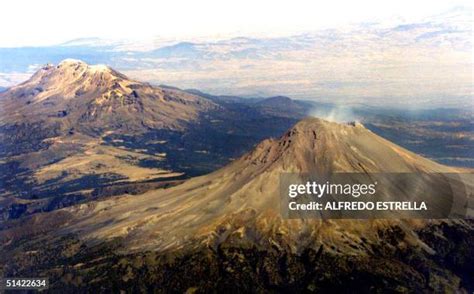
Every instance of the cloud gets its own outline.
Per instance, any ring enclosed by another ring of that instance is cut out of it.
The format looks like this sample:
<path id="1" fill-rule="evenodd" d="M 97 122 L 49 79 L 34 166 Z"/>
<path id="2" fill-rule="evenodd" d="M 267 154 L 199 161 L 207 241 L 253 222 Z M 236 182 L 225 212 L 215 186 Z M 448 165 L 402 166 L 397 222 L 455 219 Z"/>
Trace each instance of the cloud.
<path id="1" fill-rule="evenodd" d="M 10 87 L 14 85 L 16 85 L 27 80 L 31 75 L 32 74 L 26 73 L 20 73 L 16 72 L 10 73 L 6 73 L 0 72 L 0 87 Z"/>

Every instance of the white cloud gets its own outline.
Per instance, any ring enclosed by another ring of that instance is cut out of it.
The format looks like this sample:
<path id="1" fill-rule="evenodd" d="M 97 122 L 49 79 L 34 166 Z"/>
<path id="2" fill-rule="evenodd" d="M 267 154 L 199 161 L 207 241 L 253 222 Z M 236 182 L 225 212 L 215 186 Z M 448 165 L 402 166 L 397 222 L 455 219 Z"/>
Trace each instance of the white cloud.
<path id="1" fill-rule="evenodd" d="M 33 73 L 37 71 L 42 65 L 40 64 L 33 64 L 29 65 L 27 69 L 27 73 Z"/>
<path id="2" fill-rule="evenodd" d="M 17 72 L 9 73 L 4 73 L 0 72 L 0 87 L 10 87 L 10 86 L 18 84 L 27 80 L 32 75 L 29 73 L 15 73 Z"/>

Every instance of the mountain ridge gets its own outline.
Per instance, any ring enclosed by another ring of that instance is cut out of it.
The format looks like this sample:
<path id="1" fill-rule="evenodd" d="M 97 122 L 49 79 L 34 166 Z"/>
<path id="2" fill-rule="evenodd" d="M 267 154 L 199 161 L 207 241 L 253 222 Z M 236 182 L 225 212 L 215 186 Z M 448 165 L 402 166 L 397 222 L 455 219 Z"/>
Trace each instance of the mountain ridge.
<path id="1" fill-rule="evenodd" d="M 182 129 L 186 127 L 186 123 L 197 120 L 200 113 L 217 108 L 217 105 L 207 99 L 174 89 L 166 89 L 135 81 L 105 65 L 89 65 L 79 60 L 66 59 L 56 66 L 49 64 L 41 68 L 27 81 L 0 94 L 0 102 L 4 112 L 0 120 L 2 124 L 22 123 L 39 117 L 47 123 L 59 122 L 65 128 L 72 127 L 79 122 L 83 125 L 87 125 L 91 130 L 118 131 L 126 129 L 137 131 L 142 131 L 148 128 L 161 129 Z"/>

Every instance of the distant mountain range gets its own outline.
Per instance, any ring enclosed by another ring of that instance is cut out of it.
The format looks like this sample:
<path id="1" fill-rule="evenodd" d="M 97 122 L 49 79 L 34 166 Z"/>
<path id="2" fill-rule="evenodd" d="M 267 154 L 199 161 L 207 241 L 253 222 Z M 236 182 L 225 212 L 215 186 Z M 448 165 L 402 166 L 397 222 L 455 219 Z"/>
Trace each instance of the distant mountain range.
<path id="1" fill-rule="evenodd" d="M 46 63 L 57 63 L 66 58 L 76 58 L 92 64 L 102 63 L 107 64 L 135 79 L 152 83 L 173 85 L 184 89 L 195 88 L 204 92 L 247 97 L 263 97 L 286 95 L 295 98 L 341 103 L 363 102 L 373 105 L 417 105 L 426 107 L 455 106 L 466 107 L 472 99 L 471 84 L 472 50 L 472 9 L 459 7 L 442 14 L 413 22 L 399 20 L 385 20 L 286 36 L 266 38 L 258 37 L 241 37 L 211 41 L 195 40 L 166 40 L 120 41 L 84 38 L 53 46 L 43 47 L 0 48 L 0 86 L 12 86 L 27 79 L 29 75 Z M 444 60 L 440 64 L 434 60 Z"/>

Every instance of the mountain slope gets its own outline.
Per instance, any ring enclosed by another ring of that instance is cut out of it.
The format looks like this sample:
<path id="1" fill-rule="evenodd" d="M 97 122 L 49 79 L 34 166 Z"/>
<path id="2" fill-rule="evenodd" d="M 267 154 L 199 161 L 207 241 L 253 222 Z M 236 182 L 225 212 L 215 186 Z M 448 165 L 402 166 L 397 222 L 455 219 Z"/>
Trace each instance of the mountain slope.
<path id="1" fill-rule="evenodd" d="M 282 113 L 288 116 L 300 117 L 304 117 L 308 115 L 310 110 L 314 107 L 313 105 L 306 103 L 302 101 L 292 100 L 291 98 L 283 96 L 276 96 L 274 97 L 270 97 L 262 100 L 256 103 L 256 106 L 261 108 L 264 112 L 273 113 Z"/>
<path id="2" fill-rule="evenodd" d="M 229 165 L 209 175 L 193 179 L 175 188 L 165 191 L 151 191 L 137 198 L 125 197 L 74 210 L 74 214 L 85 214 L 74 227 L 89 239 L 123 237 L 130 248 L 161 250 L 167 248 L 177 248 L 191 244 L 198 244 L 196 239 L 211 244 L 236 235 L 245 242 L 268 246 L 275 233 L 284 231 L 291 235 L 299 227 L 298 233 L 319 232 L 318 240 L 325 237 L 321 233 L 329 229 L 330 234 L 334 234 L 333 224 L 321 224 L 315 221 L 283 220 L 279 216 L 279 205 L 280 201 L 278 187 L 279 177 L 282 172 L 304 173 L 309 172 L 323 173 L 350 172 L 372 173 L 381 172 L 457 172 L 454 168 L 443 166 L 410 152 L 374 134 L 359 124 L 345 125 L 309 118 L 299 123 L 278 140 L 272 139 L 262 142 L 251 152 Z M 362 230 L 372 234 L 374 230 L 365 222 L 348 222 L 354 225 L 354 230 Z M 284 236 L 285 242 L 295 248 L 300 247 L 301 236 Z M 374 221 L 373 225 L 388 226 L 392 221 Z M 98 228 L 95 223 L 107 223 Z M 190 235 L 195 237 L 189 240 Z"/>
<path id="3" fill-rule="evenodd" d="M 68 59 L 55 66 L 49 64 L 40 69 L 27 81 L 0 94 L 0 221 L 28 214 L 51 210 L 100 197 L 102 189 L 114 185 L 118 191 L 143 191 L 137 186 L 152 187 L 159 185 L 142 182 L 174 180 L 184 174 L 168 164 L 167 154 L 162 151 L 149 150 L 130 144 L 126 147 L 119 145 L 125 141 L 121 138 L 108 140 L 108 136 L 128 135 L 137 138 L 152 131 L 165 133 L 182 132 L 198 122 L 202 114 L 220 109 L 217 105 L 206 99 L 182 91 L 157 87 L 129 79 L 124 75 L 104 65 L 89 65 L 81 61 Z"/>
<path id="4" fill-rule="evenodd" d="M 321 291 L 351 286 L 366 291 L 378 289 L 429 291 L 452 291 L 472 288 L 474 284 L 471 277 L 474 238 L 472 222 L 460 221 L 393 219 L 349 220 L 284 219 L 280 216 L 278 182 L 282 172 L 426 172 L 459 172 L 454 168 L 440 165 L 406 150 L 374 134 L 359 124 L 340 124 L 309 118 L 298 123 L 280 138 L 265 140 L 253 150 L 227 166 L 211 174 L 191 179 L 176 187 L 147 192 L 137 196 L 122 196 L 106 200 L 79 205 L 5 225 L 0 233 L 0 261 L 6 260 L 5 274 L 13 271 L 29 275 L 41 273 L 53 277 L 55 289 L 93 289 L 105 286 L 132 289 L 131 281 L 140 280 L 144 287 L 172 287 L 181 291 L 197 288 L 204 291 L 229 289 L 232 285 L 238 289 L 277 290 Z M 118 279 L 104 280 L 104 268 Z M 35 255 L 36 259 L 24 258 L 25 249 Z M 69 282 L 64 279 L 66 273 L 79 282 Z M 62 271 L 52 270 L 63 267 Z"/>
<path id="5" fill-rule="evenodd" d="M 297 119 L 265 114 L 249 106 L 221 105 L 203 97 L 174 88 L 158 87 L 130 79 L 105 65 L 89 65 L 81 61 L 68 59 L 56 65 L 47 65 L 40 69 L 27 81 L 0 94 L 0 221 L 80 203 L 99 198 L 103 195 L 116 195 L 128 190 L 132 194 L 162 185 L 156 182 L 175 182 L 181 178 L 199 175 L 213 171 L 246 152 L 262 139 L 277 135 L 293 124 Z"/>
<path id="6" fill-rule="evenodd" d="M 156 87 L 128 79 L 127 77 L 104 65 L 96 65 L 90 66 L 78 60 L 65 60 L 56 66 L 47 65 L 34 74 L 29 80 L 0 94 L 0 105 L 3 111 L 0 120 L 0 124 L 16 124 L 36 121 L 40 120 L 50 125 L 59 124 L 61 128 L 68 130 L 77 126 L 81 129 L 89 131 L 142 131 L 148 128 L 161 129 L 183 129 L 187 123 L 197 120 L 200 113 L 218 107 L 213 103 L 200 97 L 181 91 Z"/>

